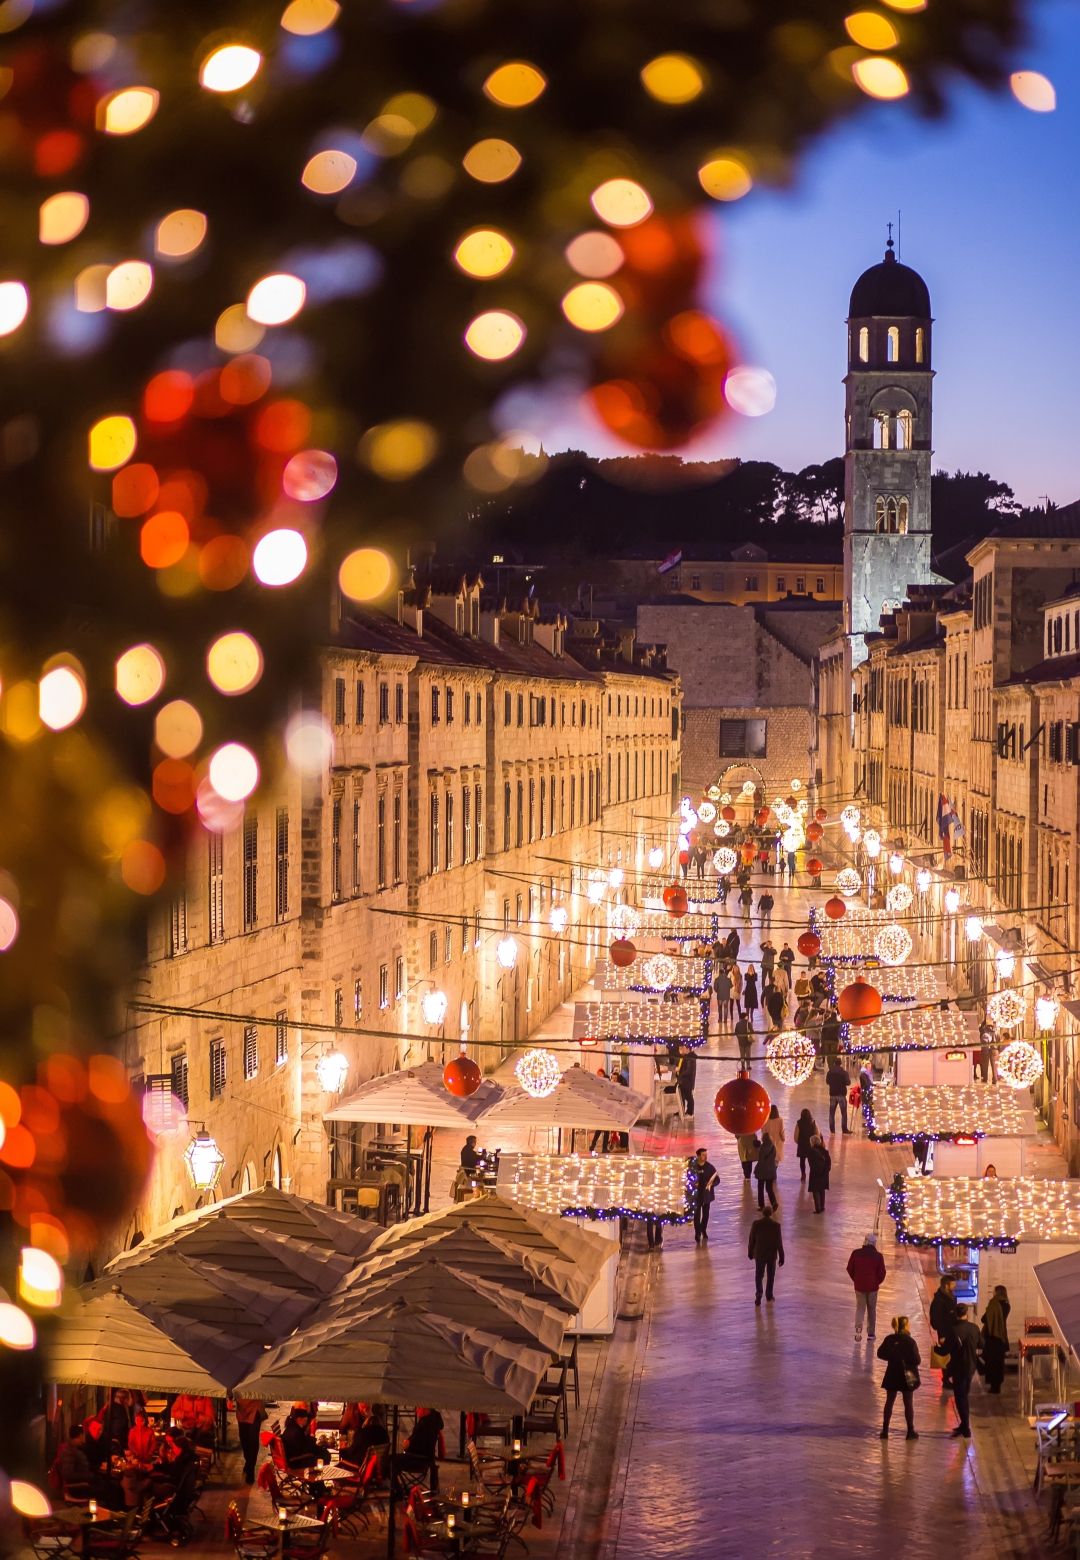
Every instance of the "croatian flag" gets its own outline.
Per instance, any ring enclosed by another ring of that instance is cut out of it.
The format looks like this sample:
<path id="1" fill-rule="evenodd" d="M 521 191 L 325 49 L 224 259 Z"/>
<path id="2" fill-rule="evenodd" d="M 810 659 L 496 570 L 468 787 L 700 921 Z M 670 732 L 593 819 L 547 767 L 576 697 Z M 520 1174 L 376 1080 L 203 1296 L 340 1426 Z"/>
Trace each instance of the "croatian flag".
<path id="1" fill-rule="evenodd" d="M 683 556 L 683 550 L 680 548 L 668 554 L 658 565 L 658 573 L 662 575 L 669 572 L 681 563 Z"/>

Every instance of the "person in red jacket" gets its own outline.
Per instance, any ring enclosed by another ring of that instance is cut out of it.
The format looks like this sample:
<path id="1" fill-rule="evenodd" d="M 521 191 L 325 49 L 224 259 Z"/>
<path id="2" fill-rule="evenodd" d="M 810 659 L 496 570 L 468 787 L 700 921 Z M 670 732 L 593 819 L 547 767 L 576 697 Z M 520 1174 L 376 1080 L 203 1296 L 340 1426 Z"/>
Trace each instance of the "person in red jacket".
<path id="1" fill-rule="evenodd" d="M 875 1339 L 878 1292 L 886 1276 L 885 1262 L 877 1246 L 877 1235 L 869 1232 L 865 1237 L 863 1245 L 851 1252 L 846 1270 L 853 1283 L 856 1296 L 855 1339 L 861 1341 L 864 1313 L 868 1319 L 868 1340 Z"/>

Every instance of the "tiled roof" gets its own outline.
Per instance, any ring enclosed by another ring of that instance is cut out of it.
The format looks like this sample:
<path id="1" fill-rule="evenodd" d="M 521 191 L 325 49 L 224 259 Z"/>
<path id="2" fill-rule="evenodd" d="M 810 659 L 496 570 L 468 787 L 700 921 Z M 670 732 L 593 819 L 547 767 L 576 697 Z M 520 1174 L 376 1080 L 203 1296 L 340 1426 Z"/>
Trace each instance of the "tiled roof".
<path id="1" fill-rule="evenodd" d="M 1024 684 L 1065 680 L 1080 676 L 1080 652 L 1064 655 L 1043 659 L 1024 671 L 1013 674 L 1007 681 L 1011 684 Z"/>
<path id="2" fill-rule="evenodd" d="M 1046 512 L 1010 517 L 988 534 L 991 538 L 1030 539 L 1080 539 L 1080 499 L 1066 506 Z"/>
<path id="3" fill-rule="evenodd" d="M 889 653 L 891 657 L 921 652 L 934 649 L 944 644 L 944 632 L 936 625 L 930 629 L 901 644 L 897 644 Z"/>

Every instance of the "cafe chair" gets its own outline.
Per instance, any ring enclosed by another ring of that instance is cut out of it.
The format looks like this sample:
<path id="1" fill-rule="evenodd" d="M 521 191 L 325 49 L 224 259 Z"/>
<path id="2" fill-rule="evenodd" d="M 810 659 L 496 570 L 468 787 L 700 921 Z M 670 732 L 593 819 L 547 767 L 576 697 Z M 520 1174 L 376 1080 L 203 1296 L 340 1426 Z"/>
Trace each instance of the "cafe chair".
<path id="1" fill-rule="evenodd" d="M 456 1556 L 461 1552 L 454 1537 L 439 1537 L 429 1533 L 410 1516 L 406 1515 L 403 1521 L 403 1533 L 406 1555 L 412 1560 L 443 1560 L 443 1557 Z"/>
<path id="2" fill-rule="evenodd" d="M 278 1535 L 271 1527 L 259 1525 L 245 1525 L 237 1504 L 234 1500 L 227 1508 L 225 1527 L 226 1538 L 234 1549 L 238 1560 L 271 1560 L 278 1550 Z"/>
<path id="3" fill-rule="evenodd" d="M 54 1517 L 28 1520 L 26 1526 L 27 1540 L 36 1560 L 66 1560 L 74 1554 L 74 1548 L 79 1536 L 79 1530 Z"/>
<path id="4" fill-rule="evenodd" d="M 325 1520 L 319 1527 L 288 1530 L 282 1534 L 281 1553 L 283 1560 L 320 1560 L 325 1554 L 329 1543 L 330 1533 L 330 1524 Z"/>
<path id="5" fill-rule="evenodd" d="M 83 1532 L 83 1556 L 90 1560 L 125 1560 L 137 1554 L 150 1514 L 150 1502 L 139 1508 L 135 1508 L 128 1512 L 122 1521 L 87 1524 Z"/>
<path id="6" fill-rule="evenodd" d="M 507 1473 L 505 1459 L 499 1455 L 480 1451 L 475 1441 L 471 1440 L 467 1444 L 467 1453 L 473 1477 L 479 1488 L 486 1493 L 504 1493 L 512 1489 L 512 1481 Z"/>
<path id="7" fill-rule="evenodd" d="M 350 1537 L 359 1537 L 358 1524 L 368 1525 L 366 1490 L 359 1471 L 355 1479 L 336 1481 L 332 1488 L 332 1492 L 322 1504 L 321 1516 L 330 1523 L 334 1535 L 343 1534 Z"/>
<path id="8" fill-rule="evenodd" d="M 528 1515 L 527 1509 L 519 1505 L 512 1505 L 507 1508 L 496 1525 L 489 1529 L 481 1529 L 469 1534 L 459 1552 L 463 1556 L 478 1556 L 490 1557 L 494 1560 L 504 1560 L 512 1545 L 527 1553 L 527 1545 L 520 1535 Z"/>

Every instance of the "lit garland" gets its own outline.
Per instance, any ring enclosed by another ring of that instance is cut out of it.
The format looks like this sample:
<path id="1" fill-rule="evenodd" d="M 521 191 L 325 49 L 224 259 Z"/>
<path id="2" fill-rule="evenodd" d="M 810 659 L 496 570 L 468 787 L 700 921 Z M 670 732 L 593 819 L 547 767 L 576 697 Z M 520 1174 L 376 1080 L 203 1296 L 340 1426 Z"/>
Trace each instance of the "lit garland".
<path id="1" fill-rule="evenodd" d="M 790 1086 L 797 1086 L 805 1082 L 813 1074 L 815 1059 L 815 1047 L 807 1035 L 794 1030 L 781 1032 L 767 1041 L 765 1049 L 766 1065 L 780 1083 Z"/>
<path id="2" fill-rule="evenodd" d="M 704 999 L 711 989 L 713 974 L 713 961 L 711 957 L 701 957 L 682 954 L 676 960 L 677 970 L 675 978 L 667 990 Z M 608 959 L 597 964 L 596 987 L 605 992 L 638 992 L 646 995 L 654 994 L 655 989 L 642 979 L 644 962 L 640 959 L 630 966 L 618 967 Z"/>
<path id="3" fill-rule="evenodd" d="M 682 1224 L 690 1214 L 694 1179 L 684 1158 L 671 1156 L 518 1154 L 512 1172 L 498 1188 L 512 1201 L 544 1213 L 601 1220 L 650 1218 L 662 1224 Z"/>
<path id="4" fill-rule="evenodd" d="M 888 1211 L 896 1224 L 898 1241 L 918 1246 L 963 1245 L 979 1248 L 1014 1249 L 1017 1241 L 1080 1243 L 1080 1181 L 1024 1178 L 896 1177 L 887 1200 Z"/>
<path id="5" fill-rule="evenodd" d="M 878 1142 L 901 1142 L 923 1137 L 936 1142 L 962 1137 L 1021 1137 L 1030 1135 L 1035 1127 L 1030 1112 L 1022 1107 L 1015 1093 L 1004 1087 L 964 1085 L 920 1085 L 902 1086 L 875 1083 L 869 1101 L 862 1102 L 868 1135 Z"/>
<path id="6" fill-rule="evenodd" d="M 998 1072 L 1003 1081 L 1014 1089 L 1019 1090 L 1030 1088 L 1044 1073 L 1044 1063 L 1036 1048 L 1027 1041 L 1016 1040 L 1002 1048 L 998 1058 Z"/>
<path id="7" fill-rule="evenodd" d="M 684 1044 L 695 1049 L 704 1045 L 707 1037 L 708 1002 L 689 998 L 681 998 L 675 1001 L 611 1002 L 589 1002 L 578 1004 L 586 1036 L 601 1042 L 612 1041 L 650 1045 Z"/>

